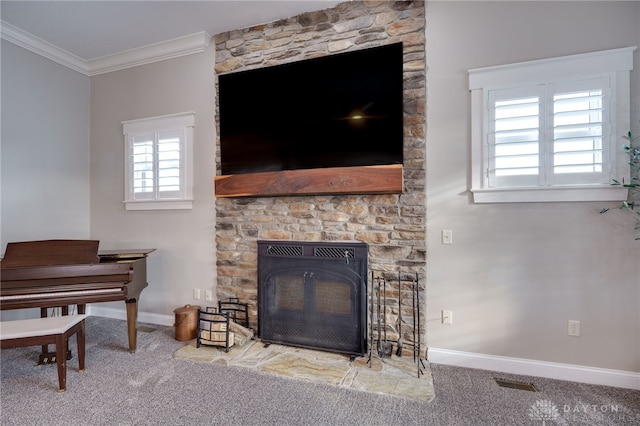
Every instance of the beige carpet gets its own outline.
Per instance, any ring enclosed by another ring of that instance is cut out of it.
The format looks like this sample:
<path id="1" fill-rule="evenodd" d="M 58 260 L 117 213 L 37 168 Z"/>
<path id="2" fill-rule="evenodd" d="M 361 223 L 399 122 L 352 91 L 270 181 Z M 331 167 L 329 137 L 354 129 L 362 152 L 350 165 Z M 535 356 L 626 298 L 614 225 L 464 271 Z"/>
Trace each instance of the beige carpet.
<path id="1" fill-rule="evenodd" d="M 425 361 L 419 378 L 417 366 L 412 357 L 394 357 L 382 359 L 376 356 L 372 357 L 371 368 L 368 363 L 369 357 L 358 357 L 352 363 L 349 356 L 345 355 L 272 344 L 267 347 L 260 341 L 253 340 L 242 346 L 233 346 L 228 353 L 216 347 L 202 345 L 196 349 L 195 339 L 177 351 L 173 357 L 208 363 L 216 363 L 254 369 L 270 374 L 278 375 L 300 380 L 305 380 L 379 394 L 411 399 L 428 403 L 435 397 L 429 364 Z"/>

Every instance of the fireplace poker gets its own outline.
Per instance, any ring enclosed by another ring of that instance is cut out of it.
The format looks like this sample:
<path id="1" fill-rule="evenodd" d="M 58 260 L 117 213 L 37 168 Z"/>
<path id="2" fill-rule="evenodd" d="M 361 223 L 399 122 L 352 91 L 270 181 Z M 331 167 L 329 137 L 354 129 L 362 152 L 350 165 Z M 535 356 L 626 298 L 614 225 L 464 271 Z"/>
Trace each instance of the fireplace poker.
<path id="1" fill-rule="evenodd" d="M 370 285 L 370 325 L 369 348 L 369 359 L 368 361 L 370 369 L 372 366 L 373 342 L 373 333 L 374 311 L 374 274 L 372 270 L 371 274 Z"/>
<path id="2" fill-rule="evenodd" d="M 416 326 L 415 305 L 415 284 L 412 290 L 412 305 L 413 327 L 413 355 L 414 363 L 416 360 Z"/>
<path id="3" fill-rule="evenodd" d="M 376 297 L 378 298 L 378 308 L 377 312 L 378 328 L 378 341 L 376 345 L 376 347 L 378 350 L 378 356 L 382 356 L 380 350 L 380 346 L 381 340 L 380 333 L 382 329 L 382 327 L 380 324 L 380 277 L 376 277 L 377 291 Z"/>
<path id="4" fill-rule="evenodd" d="M 382 355 L 380 356 L 387 358 L 391 357 L 393 350 L 393 344 L 387 340 L 387 329 L 386 314 L 387 310 L 386 309 L 387 305 L 386 294 L 386 279 L 383 279 L 383 297 L 384 323 L 383 328 L 384 326 L 384 340 L 382 344 Z"/>
<path id="5" fill-rule="evenodd" d="M 420 361 L 421 363 L 421 342 L 420 333 L 421 335 L 420 328 L 420 306 L 419 287 L 418 276 L 416 272 L 416 279 L 415 283 L 416 287 L 416 294 L 417 304 L 416 302 L 417 310 L 417 355 L 418 359 L 417 364 L 417 372 L 419 378 L 421 374 Z"/>
<path id="6" fill-rule="evenodd" d="M 418 335 L 418 360 L 417 364 L 418 370 L 418 379 L 423 373 L 421 366 L 424 367 L 424 364 L 421 355 L 421 343 L 420 320 L 420 303 L 419 290 L 420 292 L 419 285 L 419 277 L 417 272 L 416 274 L 416 283 L 417 305 L 417 313 L 418 321 L 417 319 Z"/>
<path id="7" fill-rule="evenodd" d="M 378 354 L 381 358 L 382 356 L 381 337 L 381 320 L 380 311 L 381 307 L 380 302 L 380 279 L 381 278 L 377 277 L 377 321 L 378 327 L 377 340 L 377 344 Z"/>
<path id="8" fill-rule="evenodd" d="M 401 302 L 401 275 L 398 271 L 398 329 L 397 327 L 399 336 L 397 343 L 397 347 L 396 356 L 401 357 L 402 355 L 403 338 L 402 333 L 402 325 Z"/>

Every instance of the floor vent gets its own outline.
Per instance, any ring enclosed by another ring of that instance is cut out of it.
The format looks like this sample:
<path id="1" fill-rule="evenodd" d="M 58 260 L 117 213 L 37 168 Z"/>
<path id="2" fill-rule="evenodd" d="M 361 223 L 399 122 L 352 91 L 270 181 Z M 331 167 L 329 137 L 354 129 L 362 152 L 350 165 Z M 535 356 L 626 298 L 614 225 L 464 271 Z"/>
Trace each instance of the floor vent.
<path id="1" fill-rule="evenodd" d="M 529 391 L 534 392 L 538 392 L 537 388 L 533 384 L 527 383 L 518 382 L 496 378 L 494 379 L 499 386 L 509 388 Z"/>

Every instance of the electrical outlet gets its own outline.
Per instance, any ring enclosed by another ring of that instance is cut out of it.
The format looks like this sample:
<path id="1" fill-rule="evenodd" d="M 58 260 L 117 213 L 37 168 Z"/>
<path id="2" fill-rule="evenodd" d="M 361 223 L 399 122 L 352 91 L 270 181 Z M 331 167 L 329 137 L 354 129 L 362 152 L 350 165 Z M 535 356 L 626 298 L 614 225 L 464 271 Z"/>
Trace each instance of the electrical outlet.
<path id="1" fill-rule="evenodd" d="M 580 336 L 580 321 L 574 320 L 569 320 L 568 323 L 568 335 L 577 337 Z"/>
<path id="2" fill-rule="evenodd" d="M 205 300 L 208 301 L 213 301 L 213 291 L 211 290 L 206 290 L 205 293 Z"/>
<path id="3" fill-rule="evenodd" d="M 452 238 L 453 240 L 452 231 L 452 230 L 443 229 L 441 233 L 441 238 L 442 244 L 449 245 L 453 243 Z"/>
<path id="4" fill-rule="evenodd" d="M 193 299 L 196 300 L 200 300 L 201 296 L 200 293 L 200 289 L 198 288 L 194 288 L 193 291 Z"/>
<path id="5" fill-rule="evenodd" d="M 450 310 L 442 310 L 442 324 L 451 325 L 452 325 L 452 311 Z"/>

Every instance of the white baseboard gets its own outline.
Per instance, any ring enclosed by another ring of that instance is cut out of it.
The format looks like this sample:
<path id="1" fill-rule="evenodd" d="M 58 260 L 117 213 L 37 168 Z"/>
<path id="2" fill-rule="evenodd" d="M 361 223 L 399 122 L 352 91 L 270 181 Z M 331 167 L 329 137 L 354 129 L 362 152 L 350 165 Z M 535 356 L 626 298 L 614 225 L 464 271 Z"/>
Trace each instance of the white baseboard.
<path id="1" fill-rule="evenodd" d="M 87 305 L 87 313 L 88 315 L 104 317 L 125 320 L 127 319 L 126 314 L 126 310 L 93 306 L 94 305 Z M 140 312 L 138 314 L 138 322 L 152 324 L 167 326 L 173 326 L 175 321 L 175 317 L 171 315 L 165 315 Z"/>
<path id="2" fill-rule="evenodd" d="M 547 378 L 593 384 L 640 390 L 640 373 L 575 365 L 499 356 L 435 348 L 429 348 L 427 354 L 427 360 L 431 363 L 473 368 L 506 373 Z M 174 326 L 175 316 L 138 312 L 138 322 L 167 326 Z M 97 316 L 126 320 L 126 310 L 87 305 L 87 314 Z"/>
<path id="3" fill-rule="evenodd" d="M 429 348 L 427 354 L 427 360 L 431 363 L 473 368 L 522 375 L 543 377 L 562 380 L 640 390 L 640 373 L 575 365 L 490 355 L 435 348 Z"/>

